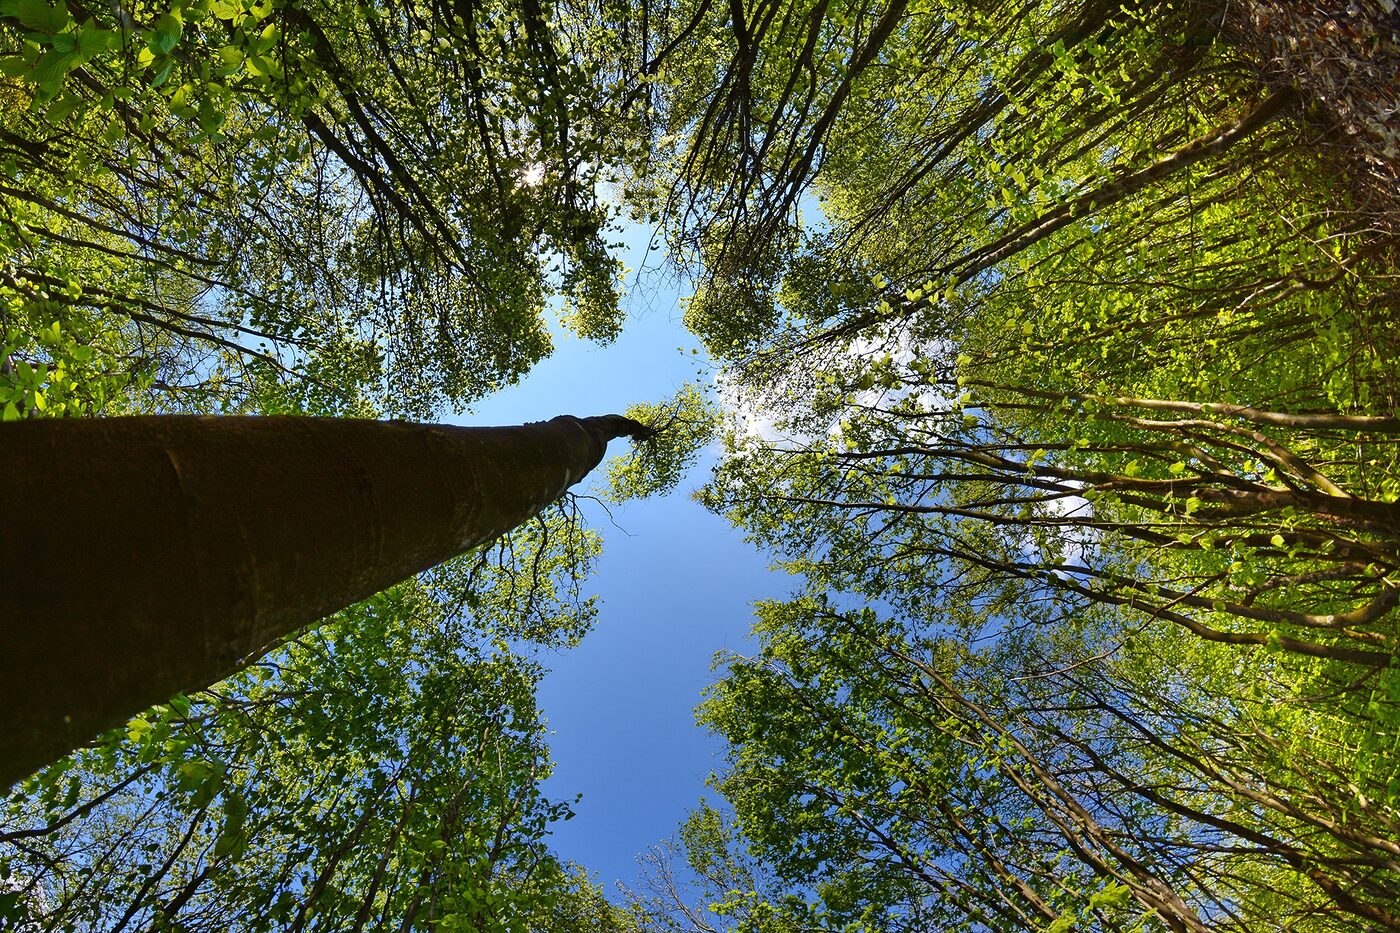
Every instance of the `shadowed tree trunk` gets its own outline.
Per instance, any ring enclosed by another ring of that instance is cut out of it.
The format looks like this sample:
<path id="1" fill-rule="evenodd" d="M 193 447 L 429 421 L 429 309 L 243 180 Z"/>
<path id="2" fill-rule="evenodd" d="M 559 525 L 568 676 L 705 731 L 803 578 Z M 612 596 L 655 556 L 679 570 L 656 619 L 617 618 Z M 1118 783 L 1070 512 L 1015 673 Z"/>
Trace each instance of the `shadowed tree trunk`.
<path id="1" fill-rule="evenodd" d="M 392 422 L 291 417 L 142 417 L 19 422 L 0 427 L 0 634 L 0 788 L 8 784 L 172 694 L 207 686 L 231 674 L 287 634 L 505 532 L 554 501 L 600 462 L 609 439 L 648 434 L 647 427 L 619 415 L 585 418 L 567 416 L 517 427 L 468 428 Z"/>

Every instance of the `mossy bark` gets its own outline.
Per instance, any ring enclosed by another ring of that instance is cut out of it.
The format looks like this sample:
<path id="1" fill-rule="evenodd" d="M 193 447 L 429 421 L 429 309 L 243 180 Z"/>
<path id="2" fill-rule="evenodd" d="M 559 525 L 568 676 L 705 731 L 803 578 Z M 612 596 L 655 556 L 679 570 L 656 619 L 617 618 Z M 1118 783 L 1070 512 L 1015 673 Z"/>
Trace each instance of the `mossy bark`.
<path id="1" fill-rule="evenodd" d="M 0 426 L 0 473 L 5 483 L 0 523 L 0 787 L 12 782 L 170 695 L 207 686 L 231 674 L 286 635 L 508 530 L 548 505 L 599 463 L 610 438 L 646 433 L 643 426 L 622 417 L 561 418 L 517 427 L 462 428 L 408 423 L 291 417 L 147 417 L 29 421 Z"/>

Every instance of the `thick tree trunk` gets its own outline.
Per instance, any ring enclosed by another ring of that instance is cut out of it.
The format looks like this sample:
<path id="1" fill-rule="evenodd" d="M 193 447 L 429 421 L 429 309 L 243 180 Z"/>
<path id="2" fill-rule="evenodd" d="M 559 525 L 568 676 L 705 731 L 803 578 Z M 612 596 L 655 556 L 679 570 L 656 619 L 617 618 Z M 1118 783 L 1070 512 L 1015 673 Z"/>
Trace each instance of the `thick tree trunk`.
<path id="1" fill-rule="evenodd" d="M 464 428 L 406 423 L 288 417 L 150 417 L 29 421 L 0 426 L 0 788 L 172 694 L 207 686 L 231 674 L 287 634 L 507 531 L 549 504 L 600 462 L 609 439 L 646 433 L 644 426 L 619 416 L 561 418 L 518 427 Z"/>

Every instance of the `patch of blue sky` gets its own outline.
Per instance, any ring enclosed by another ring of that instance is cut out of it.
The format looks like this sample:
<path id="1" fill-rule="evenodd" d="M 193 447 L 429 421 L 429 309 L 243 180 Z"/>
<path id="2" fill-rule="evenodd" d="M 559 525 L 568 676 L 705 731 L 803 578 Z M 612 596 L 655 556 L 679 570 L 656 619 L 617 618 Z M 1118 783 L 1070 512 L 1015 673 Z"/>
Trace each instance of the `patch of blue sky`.
<path id="1" fill-rule="evenodd" d="M 582 793 L 572 820 L 554 826 L 552 844 L 558 855 L 588 868 L 612 895 L 617 883 L 636 879 L 636 858 L 650 846 L 673 835 L 686 814 L 706 792 L 705 779 L 721 766 L 722 744 L 695 725 L 693 711 L 704 689 L 717 679 L 710 668 L 715 652 L 747 648 L 753 601 L 786 596 L 799 585 L 787 576 L 769 571 L 766 560 L 723 519 L 707 512 L 689 496 L 707 475 L 712 455 L 705 457 L 678 490 L 669 495 L 612 507 L 610 516 L 598 503 L 580 502 L 586 518 L 604 536 L 604 552 L 589 586 L 603 600 L 597 624 L 578 648 L 543 658 L 550 671 L 541 684 L 539 701 L 550 728 L 555 771 L 544 787 L 550 798 L 568 800 Z M 711 365 L 680 322 L 679 298 L 684 284 L 658 270 L 661 261 L 646 227 L 630 226 L 623 233 L 625 263 L 641 273 L 629 276 L 628 321 L 619 339 L 604 347 L 554 328 L 555 351 L 517 384 L 485 399 L 457 421 L 468 424 L 505 424 L 544 420 L 561 413 L 587 415 L 621 412 L 633 403 L 663 401 L 688 381 L 711 382 Z M 584 495 L 601 484 L 602 468 L 575 490 Z"/>

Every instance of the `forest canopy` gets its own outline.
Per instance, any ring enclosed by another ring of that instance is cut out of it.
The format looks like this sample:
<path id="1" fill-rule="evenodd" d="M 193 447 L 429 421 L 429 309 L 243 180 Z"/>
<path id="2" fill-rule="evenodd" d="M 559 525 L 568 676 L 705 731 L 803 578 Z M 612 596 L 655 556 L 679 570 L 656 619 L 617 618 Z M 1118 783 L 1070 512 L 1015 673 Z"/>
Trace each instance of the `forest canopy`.
<path id="1" fill-rule="evenodd" d="M 756 904 L 707 888 L 737 929 L 1369 929 L 1399 924 L 1396 625 L 1400 588 L 1400 462 L 1396 458 L 1395 123 L 1349 126 L 1365 108 L 1392 107 L 1397 91 L 1373 70 L 1396 55 L 1394 14 L 1261 4 L 993 3 L 707 7 L 727 45 L 700 38 L 673 75 L 664 129 L 687 143 L 646 167 L 654 210 L 698 282 L 685 322 L 726 365 L 726 397 L 738 401 L 721 464 L 701 496 L 804 582 L 795 600 L 759 605 L 756 653 L 730 658 L 699 714 L 731 747 L 716 785 L 731 809 L 728 828 L 684 838 L 684 855 L 706 881 L 743 859 Z M 1354 79 L 1339 93 L 1326 66 L 1301 66 L 1300 46 L 1351 51 Z M 754 409 L 777 427 L 754 432 Z M 682 917 L 683 896 L 661 896 Z"/>
<path id="2" fill-rule="evenodd" d="M 691 289 L 682 317 L 718 369 L 714 384 L 632 412 L 663 433 L 611 470 L 616 500 L 673 489 L 702 445 L 715 441 L 716 465 L 696 495 L 793 576 L 794 595 L 757 605 L 753 651 L 723 655 L 697 715 L 728 749 L 713 792 L 644 862 L 642 883 L 616 903 L 548 847 L 549 826 L 570 810 L 539 790 L 550 763 L 534 694 L 543 650 L 576 644 L 597 615 L 584 578 L 601 545 L 566 503 L 503 538 L 357 606 L 200 695 L 177 697 L 15 786 L 0 817 L 0 920 L 27 929 L 370 929 L 779 931 L 1384 929 L 1400 927 L 1400 383 L 1400 85 L 1400 14 L 1388 3 L 1059 0 L 808 0 L 354 3 L 219 0 L 116 6 L 0 0 L 0 407 L 4 420 L 182 412 L 440 417 L 516 381 L 551 351 L 550 321 L 600 343 L 626 328 L 614 239 L 624 223 L 650 225 Z"/>

